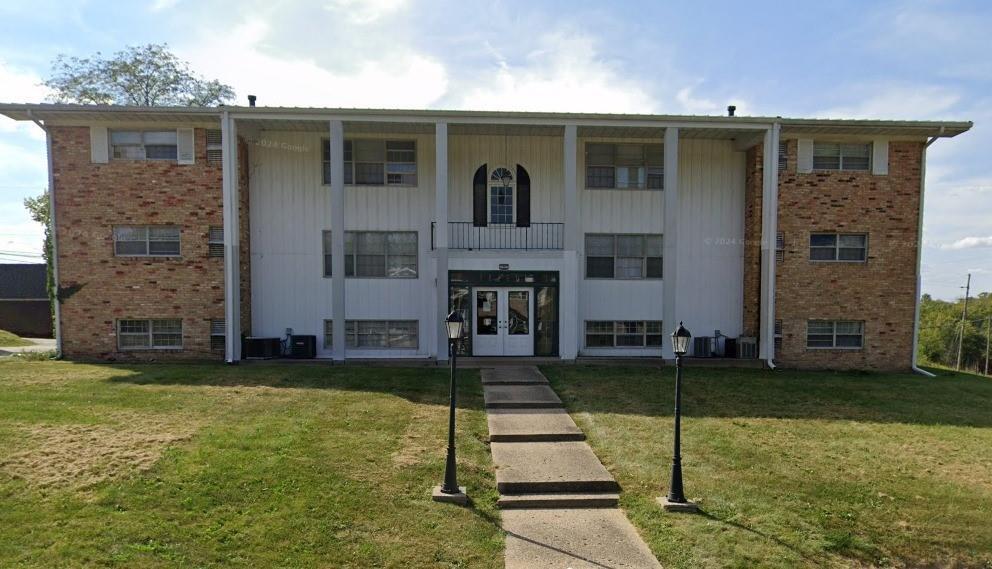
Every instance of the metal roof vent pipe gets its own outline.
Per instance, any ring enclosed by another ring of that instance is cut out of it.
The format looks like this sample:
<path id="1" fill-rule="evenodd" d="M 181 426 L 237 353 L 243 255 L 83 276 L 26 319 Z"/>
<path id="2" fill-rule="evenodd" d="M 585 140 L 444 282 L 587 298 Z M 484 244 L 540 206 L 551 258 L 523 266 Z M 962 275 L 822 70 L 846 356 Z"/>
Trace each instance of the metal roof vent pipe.
<path id="1" fill-rule="evenodd" d="M 257 97 L 254 95 L 248 95 L 247 97 L 248 99 L 249 107 L 253 107 L 252 108 L 256 106 L 256 101 Z"/>
<path id="2" fill-rule="evenodd" d="M 736 106 L 734 105 L 729 105 L 727 108 L 727 116 L 729 117 L 733 117 L 735 116 Z"/>

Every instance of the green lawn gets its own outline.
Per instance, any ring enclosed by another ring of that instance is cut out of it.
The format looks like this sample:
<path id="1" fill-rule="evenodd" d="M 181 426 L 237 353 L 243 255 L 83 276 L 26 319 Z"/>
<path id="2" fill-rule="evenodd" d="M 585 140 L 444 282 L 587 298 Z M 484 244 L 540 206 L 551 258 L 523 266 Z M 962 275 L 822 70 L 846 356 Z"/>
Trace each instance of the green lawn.
<path id="1" fill-rule="evenodd" d="M 936 379 L 919 376 L 686 368 L 684 384 L 683 457 L 686 494 L 702 506 L 700 515 L 662 513 L 654 498 L 667 492 L 670 469 L 674 377 L 672 369 L 554 366 L 543 368 L 598 455 L 624 487 L 620 503 L 665 567 L 841 567 L 860 566 L 931 567 L 992 567 L 992 379 L 943 371 Z"/>
<path id="2" fill-rule="evenodd" d="M 90 566 L 143 567 L 502 567 L 503 539 L 495 506 L 496 494 L 477 373 L 463 372 L 459 418 L 459 483 L 466 485 L 475 505 L 466 509 L 430 501 L 431 488 L 442 480 L 447 422 L 447 372 L 443 369 L 360 368 L 305 365 L 88 365 L 65 362 L 0 361 L 0 567 L 67 567 Z"/>
<path id="3" fill-rule="evenodd" d="M 33 345 L 30 341 L 25 340 L 14 334 L 0 329 L 0 347 L 20 347 Z"/>

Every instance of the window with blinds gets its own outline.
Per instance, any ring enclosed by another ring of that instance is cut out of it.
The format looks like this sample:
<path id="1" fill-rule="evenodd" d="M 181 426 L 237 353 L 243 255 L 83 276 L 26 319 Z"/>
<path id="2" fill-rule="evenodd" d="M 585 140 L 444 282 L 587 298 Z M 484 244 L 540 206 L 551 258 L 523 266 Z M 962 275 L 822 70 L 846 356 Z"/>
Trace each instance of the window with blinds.
<path id="1" fill-rule="evenodd" d="M 206 132 L 206 158 L 208 163 L 219 164 L 222 162 L 223 153 L 222 152 L 222 131 L 219 129 L 208 129 Z"/>
<path id="2" fill-rule="evenodd" d="M 871 143 L 835 143 L 814 141 L 813 148 L 813 170 L 842 171 L 869 171 L 871 166 Z"/>

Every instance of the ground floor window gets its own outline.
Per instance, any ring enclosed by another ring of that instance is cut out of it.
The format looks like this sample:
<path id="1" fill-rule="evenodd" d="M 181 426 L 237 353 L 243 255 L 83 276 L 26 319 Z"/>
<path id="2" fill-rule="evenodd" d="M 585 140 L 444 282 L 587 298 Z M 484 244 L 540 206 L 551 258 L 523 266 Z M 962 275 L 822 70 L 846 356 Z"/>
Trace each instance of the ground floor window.
<path id="1" fill-rule="evenodd" d="M 365 349 L 417 349 L 419 345 L 419 323 L 415 320 L 347 320 L 345 326 L 346 346 L 350 348 Z M 327 350 L 333 347 L 333 320 L 324 320 L 324 346 Z"/>
<path id="2" fill-rule="evenodd" d="M 620 347 L 660 347 L 663 343 L 662 321 L 628 321 L 585 321 L 585 344 L 587 348 Z"/>
<path id="3" fill-rule="evenodd" d="M 864 333 L 864 323 L 859 321 L 808 320 L 807 325 L 807 348 L 816 348 L 862 349 L 863 345 Z"/>
<path id="4" fill-rule="evenodd" d="M 118 339 L 119 349 L 124 350 L 151 349 L 182 349 L 182 319 L 125 319 L 118 321 Z"/>

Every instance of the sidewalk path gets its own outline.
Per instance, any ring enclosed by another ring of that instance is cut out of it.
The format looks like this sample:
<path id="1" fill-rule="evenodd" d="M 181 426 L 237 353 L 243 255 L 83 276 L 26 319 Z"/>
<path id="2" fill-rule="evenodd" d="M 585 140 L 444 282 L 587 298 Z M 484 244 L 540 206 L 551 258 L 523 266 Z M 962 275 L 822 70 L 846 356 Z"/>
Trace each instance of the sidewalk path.
<path id="1" fill-rule="evenodd" d="M 16 353 L 27 352 L 45 352 L 55 350 L 56 346 L 54 339 L 36 338 L 22 338 L 33 343 L 31 346 L 20 346 L 12 347 L 0 346 L 0 357 L 9 356 Z"/>
<path id="2" fill-rule="evenodd" d="M 545 377 L 534 367 L 503 367 L 481 371 L 492 450 L 504 530 L 506 534 L 506 568 L 587 569 L 622 568 L 655 569 L 661 566 L 624 514 L 617 507 L 620 487 L 585 442 L 585 436 L 567 413 Z"/>

